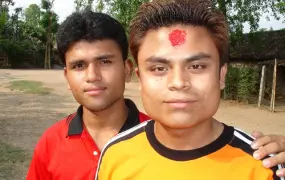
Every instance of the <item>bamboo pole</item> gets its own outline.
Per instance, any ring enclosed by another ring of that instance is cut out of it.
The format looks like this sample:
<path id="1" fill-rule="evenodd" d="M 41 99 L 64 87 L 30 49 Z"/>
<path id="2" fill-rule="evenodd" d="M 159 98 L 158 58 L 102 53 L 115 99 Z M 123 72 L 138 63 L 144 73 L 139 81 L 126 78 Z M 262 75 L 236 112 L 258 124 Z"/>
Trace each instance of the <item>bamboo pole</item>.
<path id="1" fill-rule="evenodd" d="M 265 75 L 266 65 L 263 65 L 262 68 L 262 72 L 260 82 L 259 99 L 258 97 L 258 107 L 262 106 L 261 105 L 262 99 L 264 98 L 265 84 Z"/>
<path id="2" fill-rule="evenodd" d="M 274 69 L 273 74 L 273 80 L 272 91 L 271 102 L 270 111 L 273 112 L 275 111 L 275 101 L 276 91 L 276 87 L 277 71 L 277 59 L 275 59 Z"/>

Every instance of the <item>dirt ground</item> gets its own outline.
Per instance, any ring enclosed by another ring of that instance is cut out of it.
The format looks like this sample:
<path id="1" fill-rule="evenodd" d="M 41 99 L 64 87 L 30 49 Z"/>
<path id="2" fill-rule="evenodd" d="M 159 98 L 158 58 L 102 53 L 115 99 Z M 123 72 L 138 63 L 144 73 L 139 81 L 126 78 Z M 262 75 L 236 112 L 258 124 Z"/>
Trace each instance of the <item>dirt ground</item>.
<path id="1" fill-rule="evenodd" d="M 5 142 L 16 147 L 24 149 L 28 154 L 30 156 L 39 137 L 46 128 L 50 126 L 58 120 L 75 111 L 78 105 L 74 100 L 70 91 L 68 91 L 62 70 L 0 70 L 0 141 Z M 244 105 L 231 102 L 222 101 L 219 110 L 215 116 L 219 120 L 228 124 L 233 125 L 242 129 L 249 133 L 253 130 L 259 130 L 267 134 L 281 134 L 285 135 L 285 112 L 270 113 L 267 109 L 259 109 L 254 105 Z M 41 81 L 48 87 L 53 88 L 53 93 L 48 95 L 29 95 L 17 92 L 13 92 L 7 88 L 8 83 L 14 80 L 30 80 Z M 138 89 L 138 85 L 137 82 L 133 82 L 126 85 L 125 97 L 130 98 L 135 101 L 138 107 L 142 111 L 144 111 L 142 105 Z M 24 179 L 24 177 L 29 161 L 27 161 L 17 167 L 14 171 L 14 179 Z"/>

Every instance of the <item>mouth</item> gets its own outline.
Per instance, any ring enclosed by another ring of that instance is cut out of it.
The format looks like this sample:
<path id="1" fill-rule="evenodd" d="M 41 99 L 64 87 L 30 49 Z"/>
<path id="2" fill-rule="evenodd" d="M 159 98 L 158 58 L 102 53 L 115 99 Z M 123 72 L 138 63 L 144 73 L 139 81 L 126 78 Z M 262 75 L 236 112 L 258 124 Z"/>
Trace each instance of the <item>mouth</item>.
<path id="1" fill-rule="evenodd" d="M 106 90 L 108 88 L 104 87 L 89 87 L 91 88 L 87 88 L 83 91 L 86 93 L 91 96 L 95 96 L 100 94 Z"/>
<path id="2" fill-rule="evenodd" d="M 196 101 L 197 103 L 197 100 L 187 99 L 169 99 L 171 100 L 164 101 L 164 103 L 172 107 L 173 108 L 182 109 L 187 107 L 195 103 Z"/>

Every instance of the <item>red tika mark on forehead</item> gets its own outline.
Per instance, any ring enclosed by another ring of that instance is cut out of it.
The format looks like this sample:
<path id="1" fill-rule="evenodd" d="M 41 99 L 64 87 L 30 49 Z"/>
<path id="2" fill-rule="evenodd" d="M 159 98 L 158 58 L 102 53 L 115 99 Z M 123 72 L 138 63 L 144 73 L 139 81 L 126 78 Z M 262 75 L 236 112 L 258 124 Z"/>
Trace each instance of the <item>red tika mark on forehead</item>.
<path id="1" fill-rule="evenodd" d="M 172 31 L 171 32 L 169 35 L 169 41 L 171 42 L 172 46 L 175 46 L 180 45 L 185 43 L 186 39 L 186 32 L 182 30 L 177 29 Z"/>

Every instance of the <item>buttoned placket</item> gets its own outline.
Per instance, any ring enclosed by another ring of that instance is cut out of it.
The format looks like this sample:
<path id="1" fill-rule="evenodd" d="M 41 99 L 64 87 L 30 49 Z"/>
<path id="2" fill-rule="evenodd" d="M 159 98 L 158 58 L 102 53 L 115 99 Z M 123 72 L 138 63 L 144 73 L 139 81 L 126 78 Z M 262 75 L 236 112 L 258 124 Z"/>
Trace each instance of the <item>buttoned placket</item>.
<path id="1" fill-rule="evenodd" d="M 100 156 L 100 151 L 96 144 L 90 135 L 86 130 L 87 129 L 83 129 L 81 136 L 81 138 L 84 144 L 87 149 L 88 155 L 89 153 L 91 158 L 92 158 L 95 170 L 97 167 Z"/>

